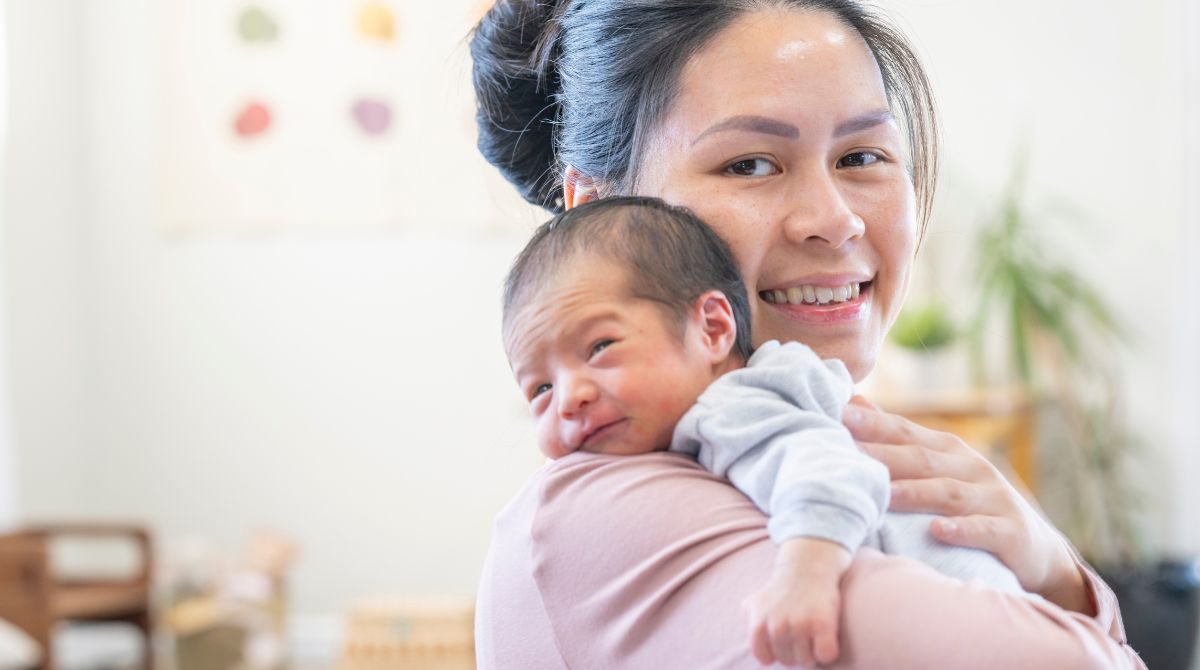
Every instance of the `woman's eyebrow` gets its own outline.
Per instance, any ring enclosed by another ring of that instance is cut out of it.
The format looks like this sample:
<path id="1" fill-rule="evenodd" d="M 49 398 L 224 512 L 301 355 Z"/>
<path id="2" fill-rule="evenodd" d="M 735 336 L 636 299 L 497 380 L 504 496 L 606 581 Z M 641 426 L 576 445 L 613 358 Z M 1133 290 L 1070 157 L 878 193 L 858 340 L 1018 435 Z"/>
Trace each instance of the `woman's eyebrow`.
<path id="1" fill-rule="evenodd" d="M 793 139 L 799 136 L 799 130 L 796 126 L 779 120 L 761 116 L 749 115 L 739 115 L 728 118 L 713 125 L 702 132 L 693 140 L 692 146 L 710 134 L 730 130 L 737 130 L 755 132 Z"/>
<path id="2" fill-rule="evenodd" d="M 842 137 L 851 134 L 893 121 L 894 118 L 890 109 L 885 108 L 863 114 L 848 120 L 840 124 L 835 128 L 834 137 Z"/>
<path id="3" fill-rule="evenodd" d="M 719 132 L 731 130 L 747 131 L 794 139 L 799 136 L 799 127 L 777 119 L 754 115 L 737 115 L 714 124 L 702 132 L 693 140 L 692 145 L 709 135 Z M 884 108 L 866 113 L 843 122 L 835 128 L 834 137 L 841 137 L 892 121 L 893 115 L 889 109 Z"/>

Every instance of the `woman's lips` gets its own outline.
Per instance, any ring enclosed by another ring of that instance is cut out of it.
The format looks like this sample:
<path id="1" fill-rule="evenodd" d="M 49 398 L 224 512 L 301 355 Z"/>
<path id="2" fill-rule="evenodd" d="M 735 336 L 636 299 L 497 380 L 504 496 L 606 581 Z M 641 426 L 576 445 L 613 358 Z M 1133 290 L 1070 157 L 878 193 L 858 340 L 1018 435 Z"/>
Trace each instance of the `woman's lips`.
<path id="1" fill-rule="evenodd" d="M 869 281 L 860 283 L 858 295 L 842 302 L 829 302 L 825 304 L 813 303 L 806 303 L 795 304 L 769 301 L 761 292 L 758 297 L 765 305 L 778 311 L 790 319 L 818 323 L 835 323 L 853 321 L 864 317 L 869 307 L 874 283 Z"/>

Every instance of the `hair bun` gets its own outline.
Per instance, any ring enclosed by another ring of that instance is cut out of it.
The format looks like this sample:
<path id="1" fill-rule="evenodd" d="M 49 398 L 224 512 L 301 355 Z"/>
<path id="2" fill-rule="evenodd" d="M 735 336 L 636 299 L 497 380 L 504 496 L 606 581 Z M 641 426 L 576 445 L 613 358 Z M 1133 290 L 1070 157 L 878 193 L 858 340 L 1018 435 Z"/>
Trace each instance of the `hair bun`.
<path id="1" fill-rule="evenodd" d="M 510 181 L 527 201 L 555 212 L 562 210 L 562 190 L 555 151 L 555 130 L 559 114 L 557 98 L 559 80 L 555 67 L 558 49 L 558 15 L 569 0 L 497 0 L 473 31 L 469 49 L 473 60 L 473 82 L 477 100 L 478 147 L 484 157 Z"/>

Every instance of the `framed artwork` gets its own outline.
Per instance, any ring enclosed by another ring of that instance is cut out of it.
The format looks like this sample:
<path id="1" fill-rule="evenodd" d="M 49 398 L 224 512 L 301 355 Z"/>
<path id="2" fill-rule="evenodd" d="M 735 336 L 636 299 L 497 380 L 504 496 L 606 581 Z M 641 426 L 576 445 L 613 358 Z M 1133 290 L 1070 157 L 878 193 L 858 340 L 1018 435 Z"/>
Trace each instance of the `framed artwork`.
<path id="1" fill-rule="evenodd" d="M 459 2 L 311 0 L 168 0 L 162 4 L 160 79 L 161 100 L 159 208 L 163 225 L 173 230 L 384 229 L 477 231 L 529 228 L 530 211 L 475 150 L 474 106 L 466 41 L 470 29 L 489 5 L 463 0 Z"/>

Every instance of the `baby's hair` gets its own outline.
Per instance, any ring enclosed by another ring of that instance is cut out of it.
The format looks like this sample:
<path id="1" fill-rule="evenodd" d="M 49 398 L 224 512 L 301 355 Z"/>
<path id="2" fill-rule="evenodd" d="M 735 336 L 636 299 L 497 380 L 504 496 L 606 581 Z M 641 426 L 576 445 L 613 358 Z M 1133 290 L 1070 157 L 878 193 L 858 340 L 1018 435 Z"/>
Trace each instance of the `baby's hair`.
<path id="1" fill-rule="evenodd" d="M 505 282 L 503 302 L 503 325 L 507 336 L 513 315 L 539 293 L 540 289 L 580 253 L 597 254 L 618 264 L 626 273 L 631 297 L 653 301 L 664 307 L 669 315 L 682 325 L 696 299 L 709 290 L 720 290 L 730 303 L 736 327 L 734 350 L 746 360 L 752 352 L 748 295 L 731 250 L 711 228 L 687 209 L 669 205 L 659 199 L 643 197 L 610 197 L 592 201 L 565 211 L 539 227 L 515 261 Z"/>

